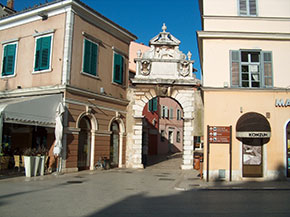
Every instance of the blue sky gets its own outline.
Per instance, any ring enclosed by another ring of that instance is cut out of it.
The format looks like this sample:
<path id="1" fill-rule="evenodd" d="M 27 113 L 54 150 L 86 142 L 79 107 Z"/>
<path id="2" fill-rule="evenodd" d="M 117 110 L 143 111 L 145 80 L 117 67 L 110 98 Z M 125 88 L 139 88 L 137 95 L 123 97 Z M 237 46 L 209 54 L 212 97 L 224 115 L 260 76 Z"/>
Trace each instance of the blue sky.
<path id="1" fill-rule="evenodd" d="M 201 30 L 201 25 L 198 0 L 180 0 L 176 1 L 160 0 L 81 0 L 86 4 L 100 13 L 131 32 L 138 37 L 137 42 L 141 42 L 148 45 L 149 41 L 161 31 L 162 24 L 165 23 L 167 27 L 167 31 L 169 32 L 181 41 L 180 50 L 187 54 L 188 50 L 193 54 L 192 58 L 195 62 L 194 67 L 198 70 L 197 77 L 200 78 L 200 67 L 196 34 L 196 30 Z M 15 0 L 15 9 L 18 11 L 33 5 L 46 2 L 46 0 Z M 6 0 L 0 0 L 2 4 L 6 5 Z"/>

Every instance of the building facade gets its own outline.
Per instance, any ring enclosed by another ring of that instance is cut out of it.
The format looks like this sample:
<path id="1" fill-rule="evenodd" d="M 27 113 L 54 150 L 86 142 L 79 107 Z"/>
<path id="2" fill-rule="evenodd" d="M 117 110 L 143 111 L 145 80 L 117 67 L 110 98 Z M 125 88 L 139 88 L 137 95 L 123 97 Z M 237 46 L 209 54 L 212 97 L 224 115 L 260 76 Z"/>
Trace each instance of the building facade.
<path id="1" fill-rule="evenodd" d="M 54 134 L 56 110 L 60 103 L 64 108 L 61 161 L 62 171 L 66 172 L 84 169 L 93 169 L 96 162 L 101 158 L 108 158 L 113 166 L 121 167 L 125 164 L 126 134 L 125 126 L 127 113 L 126 109 L 129 102 L 126 97 L 126 93 L 128 85 L 128 59 L 130 42 L 136 40 L 136 36 L 120 26 L 108 19 L 80 1 L 76 0 L 57 0 L 0 19 L 0 42 L 1 78 L 0 82 L 1 128 L 3 143 L 8 143 L 12 150 L 21 152 L 28 147 L 46 146 L 48 148 L 53 149 L 55 138 Z"/>
<path id="2" fill-rule="evenodd" d="M 197 31 L 202 67 L 203 98 L 204 104 L 204 177 L 208 179 L 245 180 L 250 177 L 256 177 L 260 179 L 271 179 L 290 176 L 290 154 L 289 150 L 290 144 L 290 100 L 290 78 L 289 73 L 290 63 L 288 59 L 290 48 L 290 2 L 286 0 L 278 1 L 274 3 L 267 0 L 223 0 L 219 1 L 207 0 L 200 0 L 200 7 L 202 18 L 202 31 Z M 229 129 L 232 127 L 231 134 Z"/>

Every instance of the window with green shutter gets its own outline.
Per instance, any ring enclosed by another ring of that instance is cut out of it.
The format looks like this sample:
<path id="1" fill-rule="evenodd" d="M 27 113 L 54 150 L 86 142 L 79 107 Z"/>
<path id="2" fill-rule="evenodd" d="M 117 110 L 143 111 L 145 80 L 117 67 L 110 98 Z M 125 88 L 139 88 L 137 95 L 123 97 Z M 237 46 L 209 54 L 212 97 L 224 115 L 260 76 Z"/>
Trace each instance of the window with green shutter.
<path id="1" fill-rule="evenodd" d="M 123 84 L 124 68 L 124 57 L 121 55 L 117 53 L 114 53 L 114 59 L 113 76 L 113 81 L 118 84 Z"/>
<path id="2" fill-rule="evenodd" d="M 148 105 L 148 109 L 150 112 L 154 112 L 158 110 L 158 100 L 156 96 L 155 98 L 154 98 L 150 100 L 149 99 Z"/>
<path id="3" fill-rule="evenodd" d="M 97 69 L 98 51 L 98 45 L 95 43 L 86 39 L 84 39 L 84 46 L 83 63 L 83 67 L 82 71 L 91 75 L 96 76 L 97 76 Z"/>
<path id="4" fill-rule="evenodd" d="M 251 50 L 238 50 L 234 51 L 230 51 L 231 65 L 231 87 L 255 88 L 273 88 L 273 81 L 272 58 L 272 52 L 267 51 Z"/>
<path id="5" fill-rule="evenodd" d="M 50 67 L 51 44 L 52 36 L 44 36 L 46 37 L 41 37 L 36 39 L 36 45 L 35 58 L 34 71 L 39 71 L 48 70 Z"/>
<path id="6" fill-rule="evenodd" d="M 17 44 L 15 43 L 13 44 L 8 44 L 4 46 L 3 58 L 2 67 L 2 76 L 9 76 L 14 75 L 16 55 L 16 50 Z"/>

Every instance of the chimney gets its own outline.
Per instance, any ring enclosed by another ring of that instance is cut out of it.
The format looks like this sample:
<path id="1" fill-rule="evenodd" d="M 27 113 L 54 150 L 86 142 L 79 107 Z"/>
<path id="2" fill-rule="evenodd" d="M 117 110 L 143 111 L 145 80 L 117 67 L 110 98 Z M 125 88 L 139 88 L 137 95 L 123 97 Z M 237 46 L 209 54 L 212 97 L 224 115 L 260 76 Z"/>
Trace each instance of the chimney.
<path id="1" fill-rule="evenodd" d="M 9 8 L 14 10 L 14 0 L 7 0 L 7 7 L 9 7 Z"/>

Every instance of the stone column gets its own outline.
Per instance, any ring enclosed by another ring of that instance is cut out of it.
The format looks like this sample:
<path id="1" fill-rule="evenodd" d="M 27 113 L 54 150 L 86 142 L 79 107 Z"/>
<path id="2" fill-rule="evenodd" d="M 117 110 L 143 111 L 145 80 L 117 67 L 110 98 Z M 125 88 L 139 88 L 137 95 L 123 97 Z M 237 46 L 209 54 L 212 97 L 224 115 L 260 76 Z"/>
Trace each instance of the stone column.
<path id="1" fill-rule="evenodd" d="M 142 125 L 142 121 L 143 117 L 135 117 L 135 123 L 133 127 L 133 132 L 134 130 L 133 137 L 133 154 L 132 158 L 133 162 L 133 168 L 144 168 L 142 162 L 142 130 L 143 126 Z"/>
<path id="2" fill-rule="evenodd" d="M 184 121 L 184 130 L 183 143 L 184 141 L 183 148 L 183 159 L 181 169 L 185 170 L 189 169 L 193 169 L 193 149 L 194 143 L 193 145 L 194 139 L 194 138 L 192 135 L 193 130 L 192 123 L 192 119 L 190 118 L 185 118 Z"/>

